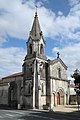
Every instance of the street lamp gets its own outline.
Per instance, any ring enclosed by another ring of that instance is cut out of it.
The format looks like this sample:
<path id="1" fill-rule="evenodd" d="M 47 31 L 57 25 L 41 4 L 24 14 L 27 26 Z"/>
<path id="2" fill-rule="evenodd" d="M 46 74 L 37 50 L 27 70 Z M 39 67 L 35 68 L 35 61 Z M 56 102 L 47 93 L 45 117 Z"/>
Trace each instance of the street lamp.
<path id="1" fill-rule="evenodd" d="M 79 112 L 79 102 L 80 90 L 80 72 L 77 68 L 74 72 L 74 73 L 71 77 L 75 79 L 74 81 L 75 87 L 74 89 L 76 93 L 77 98 L 78 110 Z"/>

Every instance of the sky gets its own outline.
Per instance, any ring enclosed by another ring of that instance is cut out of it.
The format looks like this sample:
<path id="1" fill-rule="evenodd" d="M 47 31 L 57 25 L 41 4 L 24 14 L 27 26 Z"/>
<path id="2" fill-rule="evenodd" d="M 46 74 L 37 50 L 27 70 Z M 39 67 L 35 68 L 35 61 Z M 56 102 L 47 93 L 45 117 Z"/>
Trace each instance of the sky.
<path id="1" fill-rule="evenodd" d="M 55 53 L 60 52 L 60 57 L 68 67 L 68 78 L 69 80 L 72 79 L 71 76 L 74 72 L 75 69 L 80 69 L 80 0 L 0 0 L 0 78 L 3 77 L 7 76 L 14 73 L 19 72 L 22 70 L 22 65 L 24 61 L 24 58 L 27 53 L 26 42 L 27 42 L 34 18 L 35 12 L 36 11 L 35 6 L 36 4 L 38 7 L 37 11 L 38 13 L 38 17 L 42 32 L 43 32 L 43 35 L 46 42 L 46 48 L 45 53 L 47 57 L 47 58 L 52 60 L 56 58 L 57 54 Z"/>

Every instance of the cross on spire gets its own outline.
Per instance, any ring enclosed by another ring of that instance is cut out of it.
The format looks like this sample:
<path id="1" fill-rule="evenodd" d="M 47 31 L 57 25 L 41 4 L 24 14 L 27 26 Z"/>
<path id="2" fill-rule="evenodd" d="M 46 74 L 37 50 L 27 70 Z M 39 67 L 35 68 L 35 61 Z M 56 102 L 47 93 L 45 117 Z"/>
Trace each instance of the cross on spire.
<path id="1" fill-rule="evenodd" d="M 60 54 L 61 53 L 57 52 L 57 58 L 59 58 Z"/>
<path id="2" fill-rule="evenodd" d="M 34 39 L 38 39 L 36 40 L 40 39 L 41 35 L 42 37 L 41 30 L 38 18 L 37 12 L 37 8 L 38 8 L 36 4 L 35 6 L 36 10 L 34 19 L 31 31 L 30 32 L 30 36 Z"/>
<path id="3" fill-rule="evenodd" d="M 37 10 L 38 6 L 36 4 L 35 6 L 36 10 L 35 14 L 36 13 L 37 16 Z"/>

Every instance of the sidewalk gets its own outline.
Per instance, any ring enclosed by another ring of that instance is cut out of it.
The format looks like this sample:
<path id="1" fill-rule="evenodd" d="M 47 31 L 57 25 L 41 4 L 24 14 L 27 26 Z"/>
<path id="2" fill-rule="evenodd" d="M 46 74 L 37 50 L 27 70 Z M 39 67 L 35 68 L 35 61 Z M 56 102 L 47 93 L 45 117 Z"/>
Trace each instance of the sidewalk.
<path id="1" fill-rule="evenodd" d="M 68 113 L 78 111 L 78 106 L 76 105 L 64 105 L 66 106 L 63 105 L 61 106 L 59 106 L 53 107 L 53 112 L 70 112 Z M 32 110 L 39 111 L 49 112 L 49 110 L 44 110 L 34 109 Z"/>
<path id="2" fill-rule="evenodd" d="M 78 106 L 76 105 L 67 105 L 65 106 L 58 106 L 54 107 L 53 111 L 66 112 L 71 112 L 78 111 Z"/>
<path id="3" fill-rule="evenodd" d="M 60 105 L 62 106 L 57 106 L 53 107 L 53 111 L 56 112 L 73 112 L 78 111 L 78 105 Z M 38 109 L 28 109 L 25 108 L 21 110 L 31 110 L 40 111 L 49 112 L 49 110 L 44 110 L 40 109 L 42 110 Z M 6 107 L 0 107 L 0 109 L 13 110 L 12 108 Z M 79 106 L 79 113 L 80 111 L 80 104 Z M 15 110 L 17 110 L 16 107 Z"/>

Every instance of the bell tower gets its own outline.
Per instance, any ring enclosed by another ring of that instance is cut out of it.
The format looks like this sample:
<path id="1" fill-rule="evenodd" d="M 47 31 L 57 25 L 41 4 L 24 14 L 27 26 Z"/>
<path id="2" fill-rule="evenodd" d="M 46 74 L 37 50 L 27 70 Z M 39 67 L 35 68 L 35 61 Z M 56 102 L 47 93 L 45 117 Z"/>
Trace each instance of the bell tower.
<path id="1" fill-rule="evenodd" d="M 28 106 L 32 107 L 33 108 L 41 108 L 46 100 L 46 67 L 47 57 L 45 55 L 45 43 L 42 32 L 40 26 L 38 18 L 37 12 L 36 10 L 34 19 L 33 23 L 29 36 L 27 43 L 27 54 L 24 60 L 23 69 L 24 78 L 23 76 L 24 82 L 24 97 L 25 105 Z M 43 101 L 44 98 L 45 99 L 44 102 L 40 102 Z M 43 95 L 42 97 L 40 96 Z"/>

